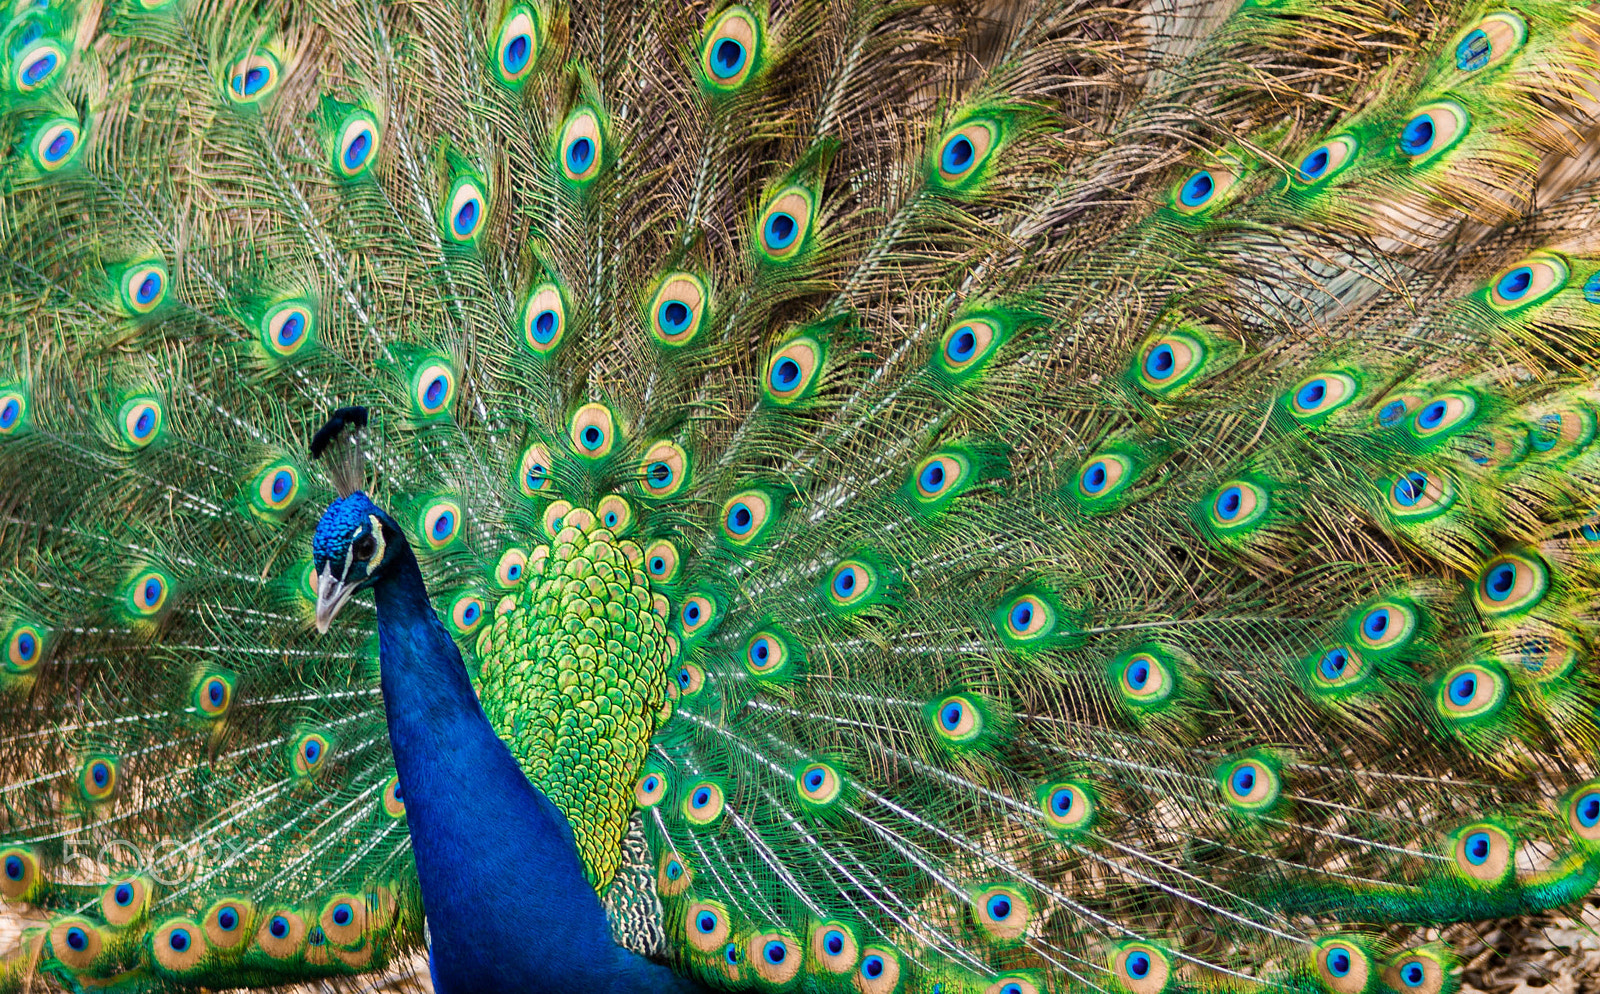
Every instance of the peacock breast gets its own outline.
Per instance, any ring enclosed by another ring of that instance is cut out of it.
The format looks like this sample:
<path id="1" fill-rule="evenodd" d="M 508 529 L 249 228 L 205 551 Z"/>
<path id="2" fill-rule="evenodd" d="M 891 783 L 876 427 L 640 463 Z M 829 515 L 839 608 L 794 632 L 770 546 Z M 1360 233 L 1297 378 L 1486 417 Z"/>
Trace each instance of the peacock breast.
<path id="1" fill-rule="evenodd" d="M 635 565 L 637 548 L 618 538 L 585 509 L 569 512 L 552 542 L 533 551 L 525 586 L 500 601 L 494 622 L 478 637 L 479 695 L 488 718 L 527 776 L 567 817 L 592 884 L 602 891 L 614 877 L 623 859 L 622 842 L 633 805 L 633 780 L 644 759 L 666 696 L 670 652 L 663 618 L 655 612 L 647 579 Z"/>

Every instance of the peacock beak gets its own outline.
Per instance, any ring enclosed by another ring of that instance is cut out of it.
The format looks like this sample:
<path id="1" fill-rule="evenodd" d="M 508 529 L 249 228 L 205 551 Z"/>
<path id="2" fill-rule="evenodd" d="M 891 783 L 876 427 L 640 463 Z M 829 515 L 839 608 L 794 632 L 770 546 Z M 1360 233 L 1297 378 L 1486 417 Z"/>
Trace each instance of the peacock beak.
<path id="1" fill-rule="evenodd" d="M 355 585 L 346 584 L 334 576 L 331 562 L 318 574 L 318 594 L 315 613 L 315 625 L 319 634 L 326 634 L 333 620 L 355 591 Z"/>

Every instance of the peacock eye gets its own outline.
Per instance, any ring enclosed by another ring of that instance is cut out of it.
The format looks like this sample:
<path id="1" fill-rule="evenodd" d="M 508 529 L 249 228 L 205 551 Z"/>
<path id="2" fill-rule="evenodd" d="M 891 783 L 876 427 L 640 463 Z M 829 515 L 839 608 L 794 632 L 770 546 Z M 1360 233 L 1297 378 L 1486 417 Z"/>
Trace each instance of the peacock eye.
<path id="1" fill-rule="evenodd" d="M 371 557 L 376 550 L 376 542 L 370 534 L 361 536 L 355 543 L 353 550 L 354 554 L 357 559 L 365 560 Z"/>

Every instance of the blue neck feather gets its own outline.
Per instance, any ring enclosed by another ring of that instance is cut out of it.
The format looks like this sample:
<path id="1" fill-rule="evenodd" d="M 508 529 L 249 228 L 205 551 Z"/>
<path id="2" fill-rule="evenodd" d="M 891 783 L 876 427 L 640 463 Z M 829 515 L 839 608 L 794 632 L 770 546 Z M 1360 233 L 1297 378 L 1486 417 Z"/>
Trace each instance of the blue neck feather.
<path id="1" fill-rule="evenodd" d="M 685 993 L 702 989 L 615 944 L 599 899 L 585 877 L 569 825 L 561 812 L 526 778 L 480 708 L 458 650 L 432 608 L 413 552 L 401 539 L 375 588 L 383 697 L 431 938 L 432 969 L 439 994 L 525 994 L 532 991 Z"/>

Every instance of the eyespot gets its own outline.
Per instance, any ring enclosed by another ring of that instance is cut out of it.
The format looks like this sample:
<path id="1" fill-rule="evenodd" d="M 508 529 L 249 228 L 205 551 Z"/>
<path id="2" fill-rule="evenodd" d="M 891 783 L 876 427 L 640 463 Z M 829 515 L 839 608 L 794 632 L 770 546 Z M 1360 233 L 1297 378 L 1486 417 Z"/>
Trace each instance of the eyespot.
<path id="1" fill-rule="evenodd" d="M 693 877 L 693 870 L 686 860 L 678 853 L 669 849 L 663 853 L 659 861 L 656 884 L 658 892 L 661 896 L 671 898 L 679 895 L 688 889 Z"/>
<path id="2" fill-rule="evenodd" d="M 1467 424 L 1477 412 L 1476 397 L 1467 393 L 1445 393 L 1434 398 L 1420 408 L 1411 423 L 1411 433 L 1418 438 L 1432 438 L 1447 434 Z"/>
<path id="3" fill-rule="evenodd" d="M 479 183 L 471 177 L 462 177 L 455 180 L 451 187 L 441 225 L 447 238 L 457 245 L 471 245 L 482 231 L 487 217 L 487 202 Z"/>
<path id="4" fill-rule="evenodd" d="M 714 603 L 707 596 L 696 594 L 686 599 L 680 612 L 681 630 L 685 637 L 691 637 L 701 632 L 713 620 L 716 610 Z"/>
<path id="5" fill-rule="evenodd" d="M 1047 827 L 1058 832 L 1068 832 L 1086 829 L 1093 823 L 1097 810 L 1097 803 L 1094 795 L 1085 785 L 1070 781 L 1063 781 L 1042 786 L 1035 792 L 1039 810 Z"/>
<path id="6" fill-rule="evenodd" d="M 1474 72 L 1500 62 L 1521 48 L 1526 41 L 1528 29 L 1525 21 L 1513 11 L 1498 11 L 1481 18 L 1458 42 L 1455 53 L 1457 67 L 1462 71 Z"/>
<path id="7" fill-rule="evenodd" d="M 927 457 L 913 470 L 911 481 L 914 496 L 924 504 L 941 503 L 963 490 L 971 471 L 971 464 L 963 454 L 956 452 L 943 452 Z"/>
<path id="8" fill-rule="evenodd" d="M 634 522 L 634 512 L 628 502 L 619 495 L 609 494 L 601 499 L 596 506 L 596 517 L 602 527 L 612 532 L 614 536 L 624 535 L 630 530 Z"/>
<path id="9" fill-rule="evenodd" d="M 1596 435 L 1597 426 L 1594 412 L 1581 408 L 1569 408 L 1548 412 L 1539 416 L 1529 433 L 1530 448 L 1546 459 L 1559 458 L 1570 454 L 1574 450 L 1585 449 L 1593 442 Z"/>
<path id="10" fill-rule="evenodd" d="M 166 605 L 171 589 L 171 579 L 160 570 L 148 569 L 136 575 L 133 580 L 126 589 L 125 602 L 131 611 L 137 616 L 150 617 L 160 613 Z"/>
<path id="11" fill-rule="evenodd" d="M 327 940 L 335 945 L 351 946 L 361 942 L 366 927 L 367 902 L 363 897 L 348 893 L 336 893 L 325 902 L 318 921 Z"/>
<path id="12" fill-rule="evenodd" d="M 802 398 L 814 384 L 821 369 L 824 352 L 822 346 L 811 337 L 800 337 L 787 342 L 772 356 L 767 366 L 765 393 L 769 401 L 782 407 Z"/>
<path id="13" fill-rule="evenodd" d="M 1386 506 L 1390 514 L 1403 521 L 1427 520 L 1447 512 L 1456 502 L 1456 492 L 1453 480 L 1446 474 L 1419 469 L 1406 470 L 1391 480 L 1383 481 Z"/>
<path id="14" fill-rule="evenodd" d="M 590 403 L 582 406 L 574 413 L 571 424 L 571 439 L 578 453 L 586 458 L 599 459 L 611 454 L 615 441 L 615 430 L 612 413 L 604 404 Z"/>
<path id="15" fill-rule="evenodd" d="M 1002 604 L 999 612 L 1001 620 L 999 627 L 1000 633 L 1010 641 L 1029 642 L 1048 636 L 1054 632 L 1056 622 L 1055 609 L 1039 595 L 1028 593 L 1016 596 Z"/>
<path id="16" fill-rule="evenodd" d="M 1018 890 L 1003 886 L 993 886 L 977 892 L 972 896 L 971 909 L 975 922 L 992 937 L 1003 940 L 1015 940 L 1023 935 L 1031 918 L 1031 908 L 1026 898 Z"/>
<path id="17" fill-rule="evenodd" d="M 801 767 L 795 778 L 796 789 L 803 803 L 815 807 L 826 807 L 838 800 L 842 793 L 843 779 L 838 770 L 829 763 L 818 761 Z"/>
<path id="18" fill-rule="evenodd" d="M 724 809 L 724 799 L 721 787 L 712 781 L 702 781 L 689 786 L 684 795 L 680 808 L 683 815 L 691 824 L 698 826 L 710 825 L 720 818 Z"/>
<path id="19" fill-rule="evenodd" d="M 428 548 L 435 551 L 445 548 L 459 536 L 462 524 L 462 511 L 460 505 L 454 501 L 446 498 L 439 498 L 426 505 L 419 521 L 421 531 Z"/>
<path id="20" fill-rule="evenodd" d="M 554 283 L 544 283 L 534 288 L 524 307 L 522 316 L 523 342 L 533 354 L 540 356 L 548 355 L 560 344 L 565 330 L 565 309 L 564 300 L 559 288 Z"/>
<path id="21" fill-rule="evenodd" d="M 194 707 L 203 715 L 209 718 L 219 718 L 226 715 L 232 703 L 234 691 L 234 684 L 231 677 L 218 674 L 204 676 L 197 686 L 193 697 Z"/>
<path id="22" fill-rule="evenodd" d="M 118 764 L 115 757 L 107 756 L 92 756 L 86 760 L 80 770 L 78 781 L 81 792 L 86 799 L 93 801 L 102 801 L 112 796 L 116 789 L 118 778 Z"/>
<path id="23" fill-rule="evenodd" d="M 1302 422 L 1323 419 L 1356 398 L 1358 387 L 1355 379 L 1347 374 L 1333 372 L 1316 374 L 1301 381 L 1285 397 L 1286 407 L 1290 414 Z"/>
<path id="24" fill-rule="evenodd" d="M 1326 650 L 1313 656 L 1309 663 L 1309 675 L 1314 688 L 1320 690 L 1337 690 L 1349 688 L 1366 680 L 1370 673 L 1369 663 L 1348 647 L 1338 646 Z"/>
<path id="25" fill-rule="evenodd" d="M 1159 994 L 1166 988 L 1170 974 L 1170 965 L 1165 955 L 1153 946 L 1142 943 L 1129 943 L 1116 950 L 1110 957 L 1111 971 L 1129 994 Z"/>
<path id="26" fill-rule="evenodd" d="M 830 603 L 837 608 L 851 608 L 864 606 L 877 595 L 879 587 L 879 577 L 876 569 L 871 563 L 861 559 L 849 559 L 839 562 L 825 577 L 824 588 Z"/>
<path id="27" fill-rule="evenodd" d="M 1491 282 L 1488 292 L 1488 302 L 1497 312 L 1508 313 L 1545 301 L 1558 292 L 1567 284 L 1570 271 L 1564 260 L 1552 255 L 1541 254 L 1529 257 L 1497 275 Z"/>
<path id="28" fill-rule="evenodd" d="M 149 314 L 158 308 L 165 299 L 168 283 L 168 275 L 164 264 L 159 261 L 148 261 L 130 266 L 120 279 L 120 296 L 123 307 L 135 317 Z"/>
<path id="29" fill-rule="evenodd" d="M 512 7 L 500 24 L 500 34 L 495 43 L 494 69 L 501 82 L 508 86 L 518 86 L 528 78 L 539 55 L 539 39 L 538 24 L 533 17 L 533 11 L 525 6 Z"/>
<path id="30" fill-rule="evenodd" d="M 75 916 L 58 919 L 50 929 L 50 955 L 72 970 L 88 970 L 103 954 L 103 941 L 99 930 L 91 920 Z"/>
<path id="31" fill-rule="evenodd" d="M 1337 938 L 1320 940 L 1313 947 L 1311 958 L 1313 967 L 1325 989 L 1334 994 L 1362 994 L 1367 990 L 1371 969 L 1370 958 L 1364 949 L 1352 942 Z"/>
<path id="32" fill-rule="evenodd" d="M 8 436 L 18 433 L 27 423 L 29 400 L 28 396 L 24 391 L 13 389 L 0 389 L 0 437 Z"/>
<path id="33" fill-rule="evenodd" d="M 1003 976 L 984 989 L 984 994 L 1039 994 L 1039 988 L 1032 982 L 1026 978 L 1013 976 Z"/>
<path id="34" fill-rule="evenodd" d="M 686 939 L 693 948 L 703 953 L 716 953 L 726 943 L 730 930 L 729 914 L 722 905 L 709 901 L 691 903 L 686 909 L 684 931 Z"/>
<path id="35" fill-rule="evenodd" d="M 794 258 L 807 242 L 814 208 L 814 199 L 810 192 L 798 186 L 791 186 L 778 194 L 762 213 L 758 227 L 758 243 L 765 256 L 772 261 L 786 261 Z"/>
<path id="36" fill-rule="evenodd" d="M 517 587 L 525 580 L 528 567 L 528 558 L 526 552 L 520 548 L 512 547 L 503 552 L 496 565 L 495 580 L 502 589 L 511 589 Z"/>
<path id="37" fill-rule="evenodd" d="M 262 51 L 252 55 L 248 55 L 233 64 L 228 70 L 228 98 L 237 104 L 252 104 L 260 101 L 278 87 L 278 60 Z"/>
<path id="38" fill-rule="evenodd" d="M 876 946 L 868 946 L 863 952 L 855 978 L 857 989 L 863 994 L 890 994 L 897 989 L 901 970 L 899 958 L 892 951 Z"/>
<path id="39" fill-rule="evenodd" d="M 242 942 L 249 935 L 250 919 L 256 914 L 248 901 L 241 901 L 230 898 L 225 898 L 211 906 L 205 913 L 205 923 L 206 942 L 220 949 L 230 949 Z"/>
<path id="40" fill-rule="evenodd" d="M 752 490 L 737 494 L 726 501 L 722 508 L 723 535 L 726 541 L 739 546 L 748 545 L 764 534 L 774 522 L 775 517 L 772 499 L 764 492 Z"/>
<path id="41" fill-rule="evenodd" d="M 936 147 L 935 171 L 942 185 L 948 188 L 965 186 L 977 178 L 999 138 L 999 127 L 995 122 L 985 119 L 975 119 L 946 132 Z"/>
<path id="42" fill-rule="evenodd" d="M 548 451 L 543 445 L 535 444 L 529 446 L 524 452 L 519 465 L 518 486 L 524 496 L 530 498 L 546 493 L 552 488 L 552 482 L 549 475 L 551 463 Z"/>
<path id="43" fill-rule="evenodd" d="M 747 81 L 755 68 L 761 44 L 761 25 L 751 12 L 742 6 L 734 6 L 722 13 L 707 29 L 702 49 L 700 62 L 704 81 L 714 90 L 726 92 L 736 90 Z"/>
<path id="44" fill-rule="evenodd" d="M 482 598 L 475 593 L 466 593 L 458 597 L 451 606 L 450 618 L 456 634 L 462 636 L 469 635 L 476 630 L 485 618 L 485 604 Z"/>
<path id="45" fill-rule="evenodd" d="M 1301 183 L 1309 185 L 1321 183 L 1332 178 L 1342 171 L 1353 159 L 1359 148 L 1355 139 L 1349 136 L 1337 136 L 1309 151 L 1300 161 L 1295 178 Z"/>
<path id="46" fill-rule="evenodd" d="M 1148 339 L 1138 354 L 1136 373 L 1140 385 L 1149 392 L 1162 396 L 1175 393 L 1195 379 L 1204 367 L 1209 351 L 1198 339 L 1183 334 L 1165 334 Z"/>
<path id="47" fill-rule="evenodd" d="M 1175 187 L 1172 194 L 1171 206 L 1181 214 L 1195 215 L 1221 203 L 1227 193 L 1236 183 L 1237 177 L 1234 172 L 1225 168 L 1217 167 L 1198 170 L 1190 174 Z"/>
<path id="48" fill-rule="evenodd" d="M 269 355 L 280 358 L 288 358 L 297 354 L 315 339 L 316 325 L 315 311 L 309 304 L 301 301 L 287 301 L 274 306 L 263 318 L 260 328 L 261 343 Z"/>
<path id="49" fill-rule="evenodd" d="M 769 677 L 780 673 L 789 661 L 790 653 L 785 640 L 773 632 L 761 631 L 752 636 L 747 642 L 745 650 L 745 666 L 752 675 L 759 677 Z"/>
<path id="50" fill-rule="evenodd" d="M 12 79 L 13 86 L 19 94 L 28 95 L 39 93 L 53 84 L 59 76 L 59 71 L 67 62 L 67 53 L 58 43 L 50 39 L 41 39 L 32 43 L 19 54 L 14 63 L 15 68 Z"/>
<path id="51" fill-rule="evenodd" d="M 1397 956 L 1385 970 L 1381 978 L 1391 989 L 1406 994 L 1439 994 L 1446 987 L 1446 971 L 1443 964 L 1426 950 L 1414 949 Z"/>
<path id="52" fill-rule="evenodd" d="M 387 781 L 381 795 L 381 807 L 385 815 L 392 819 L 398 820 L 405 818 L 406 814 L 403 791 L 398 776 L 394 775 Z"/>
<path id="53" fill-rule="evenodd" d="M 1366 649 L 1380 652 L 1397 649 L 1409 643 L 1416 631 L 1418 620 L 1416 611 L 1406 604 L 1396 601 L 1386 601 L 1373 605 L 1353 619 L 1356 638 Z"/>
<path id="54" fill-rule="evenodd" d="M 303 777 L 315 775 L 325 767 L 331 751 L 329 741 L 326 736 L 315 732 L 308 732 L 299 736 L 292 745 L 292 765 L 295 773 Z"/>
<path id="55" fill-rule="evenodd" d="M 1428 398 L 1420 395 L 1408 393 L 1388 395 L 1377 405 L 1374 416 L 1374 425 L 1382 430 L 1399 424 L 1426 402 Z"/>
<path id="56" fill-rule="evenodd" d="M 1490 559 L 1480 571 L 1478 582 L 1474 588 L 1474 601 L 1481 614 L 1495 618 L 1524 612 L 1538 605 L 1548 591 L 1549 581 L 1547 567 L 1536 556 L 1508 553 Z"/>
<path id="57" fill-rule="evenodd" d="M 1247 755 L 1224 763 L 1218 770 L 1217 778 L 1224 801 L 1231 807 L 1242 812 L 1258 813 L 1275 806 L 1281 795 L 1281 783 L 1277 771 L 1260 757 Z"/>
<path id="58" fill-rule="evenodd" d="M 559 147 L 558 164 L 562 174 L 569 182 L 586 183 L 597 177 L 601 168 L 604 149 L 599 120 L 594 111 L 588 108 L 580 108 L 573 113 L 562 132 Z"/>
<path id="59" fill-rule="evenodd" d="M 1579 788 L 1570 795 L 1565 805 L 1567 822 L 1570 829 L 1579 840 L 1592 843 L 1600 842 L 1600 782 L 1592 782 Z"/>
<path id="60" fill-rule="evenodd" d="M 1481 663 L 1463 663 L 1449 669 L 1439 681 L 1436 699 L 1437 710 L 1444 718 L 1456 721 L 1486 717 L 1498 711 L 1507 699 L 1509 691 L 1507 680 L 1495 667 Z"/>
<path id="61" fill-rule="evenodd" d="M 1457 871 L 1475 883 L 1493 885 L 1503 883 L 1514 871 L 1514 843 L 1509 834 L 1497 826 L 1487 823 L 1478 823 L 1467 826 L 1455 833 L 1452 851 Z"/>
<path id="62" fill-rule="evenodd" d="M 292 507 L 299 494 L 299 482 L 298 470 L 290 463 L 280 462 L 269 465 L 257 475 L 252 492 L 254 508 L 259 512 L 274 514 L 280 513 Z"/>
<path id="63" fill-rule="evenodd" d="M 1586 281 L 1583 288 L 1583 293 L 1586 301 L 1591 304 L 1600 304 L 1600 271 L 1590 275 Z"/>
<path id="64" fill-rule="evenodd" d="M 1076 486 L 1078 496 L 1092 506 L 1106 502 L 1134 480 L 1135 470 L 1132 459 L 1119 453 L 1106 453 L 1092 458 L 1084 464 L 1077 477 Z"/>
<path id="65" fill-rule="evenodd" d="M 46 637 L 42 628 L 28 622 L 20 622 L 13 625 L 6 637 L 6 650 L 5 671 L 15 674 L 23 674 L 31 671 L 42 662 L 46 654 Z"/>
<path id="66" fill-rule="evenodd" d="M 412 377 L 412 400 L 417 414 L 427 419 L 448 414 L 454 397 L 455 377 L 450 367 L 440 361 L 422 363 Z"/>
<path id="67" fill-rule="evenodd" d="M 797 975 L 802 964 L 803 956 L 794 940 L 779 933 L 759 933 L 752 936 L 748 941 L 746 958 L 751 962 L 758 975 L 769 983 L 782 984 L 789 982 Z"/>
<path id="68" fill-rule="evenodd" d="M 1223 533 L 1237 532 L 1262 521 L 1267 515 L 1271 505 L 1270 498 L 1266 491 L 1254 483 L 1245 480 L 1227 482 L 1214 494 L 1207 510 L 1207 521 L 1213 529 Z"/>
<path id="69" fill-rule="evenodd" d="M 942 741 L 953 744 L 966 744 L 976 741 L 983 733 L 984 723 L 982 714 L 973 701 L 964 695 L 951 695 L 937 701 L 927 711 L 929 722 L 936 736 Z"/>
<path id="70" fill-rule="evenodd" d="M 642 809 L 653 807 L 665 797 L 668 786 L 668 780 L 665 774 L 656 770 L 647 770 L 640 778 L 636 784 L 634 798 L 637 806 Z"/>
<path id="71" fill-rule="evenodd" d="M 30 850 L 18 847 L 8 847 L 0 850 L 0 894 L 9 900 L 26 900 L 33 892 L 41 879 L 39 864 L 37 858 Z"/>
<path id="72" fill-rule="evenodd" d="M 255 945 L 269 957 L 282 960 L 291 958 L 299 954 L 306 938 L 307 926 L 299 914 L 285 910 L 263 913 L 263 923 L 255 938 Z"/>
<path id="73" fill-rule="evenodd" d="M 646 571 L 653 583 L 671 583 L 677 578 L 681 562 L 678 551 L 671 542 L 663 539 L 651 543 L 644 552 L 644 562 Z"/>
<path id="74" fill-rule="evenodd" d="M 697 276 L 684 272 L 674 272 L 666 276 L 653 298 L 649 310 L 652 332 L 660 343 L 667 346 L 681 346 L 687 344 L 696 336 L 703 320 L 708 293 L 705 283 Z"/>
<path id="75" fill-rule="evenodd" d="M 984 365 L 1000 342 L 1001 336 L 995 323 L 983 317 L 970 317 L 951 324 L 945 331 L 941 339 L 936 356 L 937 366 L 950 376 L 963 377 L 976 371 Z"/>
<path id="76" fill-rule="evenodd" d="M 341 124 L 332 150 L 331 163 L 335 175 L 344 179 L 355 179 L 366 174 L 375 161 L 375 153 L 381 140 L 381 130 L 375 117 L 364 111 L 357 110 L 348 115 Z"/>
<path id="77" fill-rule="evenodd" d="M 49 121 L 40 127 L 32 144 L 32 155 L 37 166 L 44 172 L 56 172 L 75 160 L 83 142 L 83 130 L 80 124 L 73 120 L 62 118 Z"/>
<path id="78" fill-rule="evenodd" d="M 1397 143 L 1399 152 L 1416 164 L 1427 162 L 1453 146 L 1465 135 L 1470 126 L 1470 116 L 1464 107 L 1452 101 L 1440 101 L 1418 109 L 1402 128 Z"/>
<path id="79" fill-rule="evenodd" d="M 809 951 L 812 959 L 826 971 L 833 974 L 845 974 L 856 967 L 858 947 L 853 930 L 840 922 L 822 922 L 813 927 L 810 934 Z"/>
<path id="80" fill-rule="evenodd" d="M 673 678 L 680 697 L 690 697 L 698 693 L 704 685 L 704 670 L 696 664 L 690 663 L 684 663 L 677 671 Z"/>
<path id="81" fill-rule="evenodd" d="M 1149 651 L 1136 651 L 1120 658 L 1113 665 L 1113 671 L 1116 675 L 1116 687 L 1125 703 L 1138 707 L 1148 707 L 1162 703 L 1169 699 L 1176 688 L 1176 678 L 1173 670 L 1166 660 Z"/>
<path id="82" fill-rule="evenodd" d="M 160 436 L 164 421 L 164 412 L 161 403 L 153 397 L 138 397 L 125 402 L 119 411 L 119 423 L 123 442 L 132 448 L 141 449 L 153 444 Z"/>

